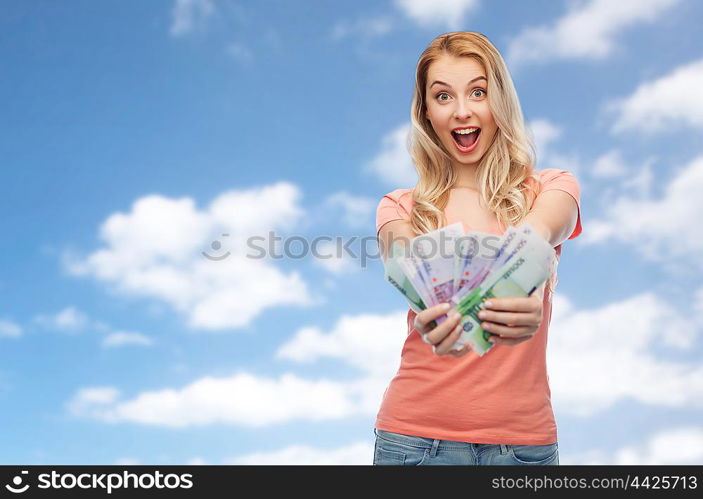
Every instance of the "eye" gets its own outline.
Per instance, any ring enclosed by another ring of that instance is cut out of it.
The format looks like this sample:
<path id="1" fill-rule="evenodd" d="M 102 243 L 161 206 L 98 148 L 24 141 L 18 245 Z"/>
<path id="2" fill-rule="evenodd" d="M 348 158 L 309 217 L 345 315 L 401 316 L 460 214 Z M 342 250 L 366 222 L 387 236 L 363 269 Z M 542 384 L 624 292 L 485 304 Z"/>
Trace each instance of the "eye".
<path id="1" fill-rule="evenodd" d="M 445 92 L 442 92 L 436 95 L 436 99 L 440 101 L 444 101 L 441 99 L 438 98 L 442 95 L 447 95 L 447 96 L 449 95 Z"/>
<path id="2" fill-rule="evenodd" d="M 482 96 L 484 96 L 486 95 L 486 91 L 484 89 L 480 88 L 477 88 L 472 91 L 472 94 L 473 96 L 475 92 L 478 91 L 482 92 Z"/>

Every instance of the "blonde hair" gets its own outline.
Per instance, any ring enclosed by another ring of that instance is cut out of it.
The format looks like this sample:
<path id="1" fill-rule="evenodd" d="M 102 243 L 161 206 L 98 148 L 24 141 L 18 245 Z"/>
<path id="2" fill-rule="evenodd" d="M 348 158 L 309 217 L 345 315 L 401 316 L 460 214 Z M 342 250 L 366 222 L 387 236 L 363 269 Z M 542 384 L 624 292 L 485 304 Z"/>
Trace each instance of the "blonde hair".
<path id="1" fill-rule="evenodd" d="M 443 55 L 474 58 L 483 68 L 487 77 L 487 93 L 488 103 L 498 129 L 492 143 L 480 161 L 477 170 L 481 198 L 484 204 L 493 212 L 504 229 L 509 225 L 518 225 L 527 214 L 537 193 L 529 178 L 539 182 L 539 177 L 534 173 L 533 166 L 536 162 L 536 152 L 533 142 L 527 132 L 517 94 L 510 75 L 501 55 L 491 42 L 482 33 L 461 31 L 443 34 L 434 39 L 421 55 L 417 64 L 415 86 L 411 109 L 411 132 L 408 145 L 418 176 L 418 181 L 413 191 L 413 207 L 410 221 L 414 232 L 419 235 L 436 229 L 446 223 L 443 211 L 447 204 L 450 190 L 456 182 L 457 176 L 451 165 L 451 156 L 442 143 L 425 115 L 426 107 L 425 96 L 429 66 Z"/>

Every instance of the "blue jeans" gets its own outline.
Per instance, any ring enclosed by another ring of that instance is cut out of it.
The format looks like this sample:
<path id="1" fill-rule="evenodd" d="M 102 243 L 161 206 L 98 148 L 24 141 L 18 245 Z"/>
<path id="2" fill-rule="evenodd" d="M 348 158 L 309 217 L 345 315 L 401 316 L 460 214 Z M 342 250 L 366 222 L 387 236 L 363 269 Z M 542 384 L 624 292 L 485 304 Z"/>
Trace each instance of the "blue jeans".
<path id="1" fill-rule="evenodd" d="M 559 465 L 558 443 L 543 445 L 522 445 L 478 444 L 413 436 L 373 429 L 376 436 L 373 465 L 535 465 Z"/>

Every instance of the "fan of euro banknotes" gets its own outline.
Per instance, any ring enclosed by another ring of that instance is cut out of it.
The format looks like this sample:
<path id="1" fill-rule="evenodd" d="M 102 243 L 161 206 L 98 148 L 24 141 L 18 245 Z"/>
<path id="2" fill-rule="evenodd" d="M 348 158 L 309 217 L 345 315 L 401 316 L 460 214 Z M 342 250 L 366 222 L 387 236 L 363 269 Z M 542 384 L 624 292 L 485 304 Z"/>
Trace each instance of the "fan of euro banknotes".
<path id="1" fill-rule="evenodd" d="M 459 351 L 467 342 L 478 355 L 482 356 L 494 346 L 488 340 L 489 334 L 481 329 L 478 314 L 485 300 L 492 297 L 510 297 L 529 296 L 545 282 L 554 270 L 556 259 L 555 251 L 548 242 L 527 223 L 509 227 L 502 235 L 490 234 L 472 231 L 465 233 L 459 222 L 411 239 L 406 245 L 394 241 L 385 262 L 385 278 L 405 296 L 413 310 L 417 312 L 438 304 L 448 302 L 453 306 L 448 314 L 437 319 L 437 323 L 443 322 L 452 311 L 458 311 L 461 315 L 462 334 L 452 348 Z"/>

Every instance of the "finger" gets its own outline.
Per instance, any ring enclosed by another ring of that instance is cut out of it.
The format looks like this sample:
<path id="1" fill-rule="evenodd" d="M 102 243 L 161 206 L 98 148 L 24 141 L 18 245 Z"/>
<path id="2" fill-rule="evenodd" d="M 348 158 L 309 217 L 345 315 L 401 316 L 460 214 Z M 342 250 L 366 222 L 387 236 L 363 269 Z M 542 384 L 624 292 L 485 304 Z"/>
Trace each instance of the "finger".
<path id="1" fill-rule="evenodd" d="M 448 312 L 451 307 L 450 303 L 442 303 L 426 309 L 417 314 L 414 321 L 414 326 L 419 332 L 424 333 L 428 331 L 428 323 L 429 323 L 436 318 Z"/>
<path id="2" fill-rule="evenodd" d="M 427 335 L 422 333 L 419 333 L 423 342 L 427 344 L 432 345 L 432 344 L 427 337 Z"/>
<path id="3" fill-rule="evenodd" d="M 513 327 L 491 322 L 484 322 L 480 325 L 482 329 L 491 333 L 506 337 L 519 337 L 535 333 L 535 326 L 515 326 Z"/>
<path id="4" fill-rule="evenodd" d="M 445 337 L 450 334 L 455 327 L 459 324 L 462 315 L 455 311 L 454 313 L 450 314 L 449 318 L 433 329 L 429 331 L 426 335 L 427 338 L 431 344 L 436 345 L 445 339 Z"/>
<path id="5" fill-rule="evenodd" d="M 433 347 L 435 354 L 440 355 L 444 355 L 448 353 L 461 335 L 462 331 L 461 325 L 457 325 L 452 331 L 452 332 L 445 337 L 443 341 Z"/>
<path id="6" fill-rule="evenodd" d="M 426 326 L 422 330 L 418 330 L 423 342 L 432 345 L 439 342 L 443 338 L 450 333 L 452 329 L 460 321 L 461 315 L 457 313 L 448 315 L 445 321 L 444 321 L 438 326 L 436 322 L 432 321 Z"/>
<path id="7" fill-rule="evenodd" d="M 508 297 L 496 298 L 492 297 L 482 303 L 484 309 L 519 312 L 533 312 L 538 311 L 541 305 L 539 299 L 535 296 L 531 296 L 529 297 Z"/>
<path id="8" fill-rule="evenodd" d="M 528 326 L 534 324 L 535 317 L 534 313 L 499 312 L 485 309 L 478 312 L 478 317 L 484 321 L 514 326 Z"/>
<path id="9" fill-rule="evenodd" d="M 471 347 L 468 343 L 461 348 L 461 349 L 457 351 L 458 350 L 451 349 L 448 354 L 449 355 L 456 357 L 461 357 L 467 354 L 468 354 L 471 349 Z"/>
<path id="10" fill-rule="evenodd" d="M 516 345 L 529 340 L 533 336 L 527 336 L 519 338 L 503 338 L 496 336 L 490 336 L 492 337 L 488 340 L 492 343 L 497 344 L 512 345 Z"/>

